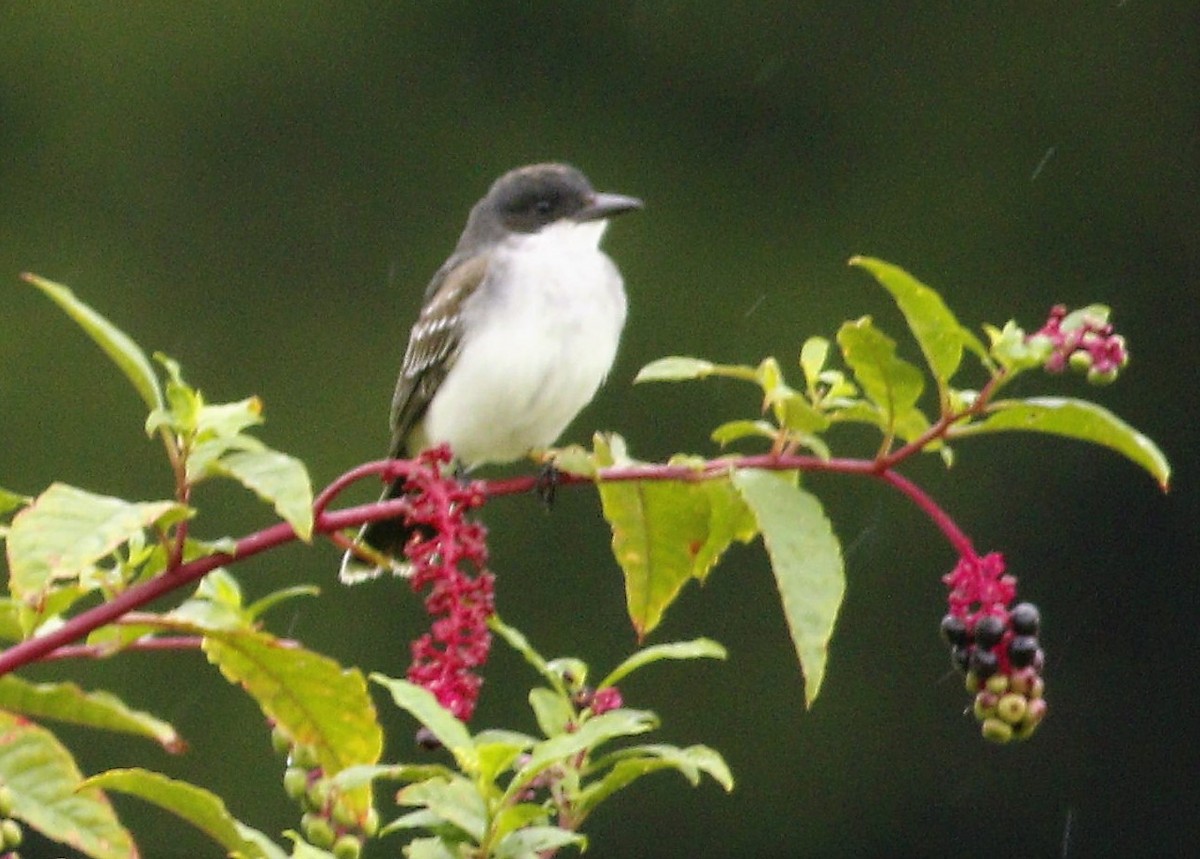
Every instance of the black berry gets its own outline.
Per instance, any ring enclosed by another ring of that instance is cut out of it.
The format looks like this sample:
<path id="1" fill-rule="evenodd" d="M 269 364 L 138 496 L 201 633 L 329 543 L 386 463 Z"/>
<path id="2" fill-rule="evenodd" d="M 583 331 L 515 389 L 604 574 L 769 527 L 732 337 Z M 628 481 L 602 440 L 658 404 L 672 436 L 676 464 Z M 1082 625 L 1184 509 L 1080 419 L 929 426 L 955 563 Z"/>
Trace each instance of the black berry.
<path id="1" fill-rule="evenodd" d="M 1010 661 L 1014 667 L 1019 668 L 1027 667 L 1033 664 L 1040 649 L 1038 639 L 1032 635 L 1018 635 L 1012 639 L 1008 646 L 1008 653 Z"/>
<path id="2" fill-rule="evenodd" d="M 971 654 L 969 662 L 969 668 L 980 680 L 989 677 L 998 670 L 998 657 L 991 651 L 976 647 Z"/>
<path id="3" fill-rule="evenodd" d="M 956 647 L 960 647 L 969 643 L 969 637 L 965 621 L 952 614 L 948 614 L 942 619 L 940 627 L 941 634 L 948 644 Z"/>
<path id="4" fill-rule="evenodd" d="M 985 650 L 993 647 L 998 644 L 1005 630 L 1005 622 L 996 615 L 985 615 L 977 620 L 974 631 L 976 644 Z"/>
<path id="5" fill-rule="evenodd" d="M 1033 603 L 1023 602 L 1013 607 L 1010 614 L 1010 622 L 1013 632 L 1019 636 L 1035 636 L 1039 633 L 1040 621 L 1040 612 Z"/>

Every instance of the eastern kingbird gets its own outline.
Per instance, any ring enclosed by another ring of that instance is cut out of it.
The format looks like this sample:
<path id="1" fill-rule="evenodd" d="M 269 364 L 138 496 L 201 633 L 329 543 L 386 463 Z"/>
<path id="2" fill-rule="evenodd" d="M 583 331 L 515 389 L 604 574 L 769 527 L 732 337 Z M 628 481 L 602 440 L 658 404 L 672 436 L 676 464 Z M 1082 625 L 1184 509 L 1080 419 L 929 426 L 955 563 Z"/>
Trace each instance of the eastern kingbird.
<path id="1" fill-rule="evenodd" d="M 598 247 L 610 217 L 642 207 L 638 198 L 596 191 L 578 168 L 549 163 L 520 167 L 501 176 L 472 210 L 454 251 L 429 282 L 418 319 L 413 325 L 392 402 L 390 457 L 413 456 L 431 446 L 447 442 L 461 467 L 510 462 L 552 444 L 593 396 L 611 368 L 626 316 L 627 302 L 620 272 Z M 365 525 L 357 540 L 385 554 L 399 557 L 411 531 L 400 520 L 386 520 Z M 347 551 L 340 570 L 344 581 L 378 572 Z M 385 491 L 383 499 L 395 497 L 404 489 L 399 481 Z"/>

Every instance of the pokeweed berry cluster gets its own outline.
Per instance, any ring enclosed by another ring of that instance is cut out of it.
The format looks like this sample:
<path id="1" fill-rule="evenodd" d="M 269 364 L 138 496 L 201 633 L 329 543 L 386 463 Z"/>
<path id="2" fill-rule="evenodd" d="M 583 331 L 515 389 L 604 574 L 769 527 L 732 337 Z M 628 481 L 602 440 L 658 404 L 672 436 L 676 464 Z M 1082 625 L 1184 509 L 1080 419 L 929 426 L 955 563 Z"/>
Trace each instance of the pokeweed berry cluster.
<path id="1" fill-rule="evenodd" d="M 1051 352 L 1044 365 L 1047 371 L 1057 373 L 1069 368 L 1077 372 L 1085 373 L 1088 381 L 1094 384 L 1107 384 L 1115 380 L 1119 372 L 1130 360 L 1124 337 L 1115 333 L 1112 324 L 1108 322 L 1106 308 L 1095 306 L 1069 313 L 1065 306 L 1057 305 L 1052 308 L 1046 324 L 1030 338 L 1043 338 L 1051 343 Z"/>
<path id="2" fill-rule="evenodd" d="M 488 555 L 484 525 L 467 519 L 467 512 L 483 504 L 485 496 L 476 484 L 464 484 L 445 472 L 452 458 L 449 448 L 441 446 L 422 453 L 405 476 L 405 490 L 411 505 L 404 520 L 415 529 L 404 551 L 414 570 L 409 582 L 415 591 L 430 588 L 423 604 L 433 620 L 430 630 L 411 643 L 412 661 L 407 674 L 409 680 L 433 693 L 440 703 L 462 721 L 471 719 L 483 681 L 477 670 L 486 663 L 492 642 L 487 623 L 494 612 L 494 575 L 487 569 Z"/>
<path id="3" fill-rule="evenodd" d="M 964 554 L 952 571 L 942 578 L 949 588 L 948 612 L 941 621 L 941 634 L 950 646 L 953 666 L 965 676 L 966 689 L 974 695 L 973 712 L 986 739 L 1002 743 L 1031 736 L 1047 713 L 1042 673 L 1045 657 L 1039 641 L 1040 611 L 1030 602 L 1013 603 L 1016 595 L 1016 578 L 1005 573 L 1004 557 L 997 552 L 982 557 Z"/>

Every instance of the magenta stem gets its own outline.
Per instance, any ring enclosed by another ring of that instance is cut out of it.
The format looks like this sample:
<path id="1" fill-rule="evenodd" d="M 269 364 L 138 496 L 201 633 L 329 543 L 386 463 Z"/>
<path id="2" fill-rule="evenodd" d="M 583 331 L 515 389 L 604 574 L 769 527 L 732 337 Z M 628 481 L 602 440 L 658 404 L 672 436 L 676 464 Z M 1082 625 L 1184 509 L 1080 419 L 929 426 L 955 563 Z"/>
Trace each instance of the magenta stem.
<path id="1" fill-rule="evenodd" d="M 166 594 L 193 583 L 220 566 L 235 563 L 298 538 L 289 523 L 279 523 L 238 540 L 232 553 L 219 553 L 172 566 L 160 576 L 134 586 L 109 601 L 74 616 L 55 629 L 0 652 L 0 676 L 39 659 L 43 659 L 104 626 Z M 598 481 L 667 480 L 695 482 L 717 478 L 736 468 L 813 471 L 872 476 L 898 489 L 932 519 L 960 555 L 975 556 L 971 542 L 948 515 L 918 486 L 891 469 L 898 457 L 868 460 L 776 454 L 766 454 L 711 461 L 701 467 L 641 464 L 601 469 Z M 406 460 L 380 460 L 362 464 L 333 480 L 314 500 L 314 533 L 324 535 L 403 514 L 410 504 L 404 497 L 329 512 L 326 507 L 348 486 L 371 475 L 394 479 L 405 471 Z M 480 483 L 480 489 L 487 498 L 529 492 L 537 485 L 537 477 L 529 476 Z M 593 482 L 590 477 L 562 473 L 557 480 L 562 485 Z M 60 655 L 83 655 L 74 649 Z"/>

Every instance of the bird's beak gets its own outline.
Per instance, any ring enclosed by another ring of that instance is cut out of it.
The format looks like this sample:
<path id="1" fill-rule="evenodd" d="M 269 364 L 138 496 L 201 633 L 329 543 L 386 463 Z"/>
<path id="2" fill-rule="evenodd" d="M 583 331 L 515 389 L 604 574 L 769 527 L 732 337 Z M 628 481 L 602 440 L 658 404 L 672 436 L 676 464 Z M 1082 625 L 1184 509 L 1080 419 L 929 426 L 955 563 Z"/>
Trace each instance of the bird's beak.
<path id="1" fill-rule="evenodd" d="M 600 220 L 622 213 L 642 208 L 643 201 L 634 197 L 613 193 L 595 192 L 583 208 L 573 215 L 575 221 L 582 222 Z"/>

